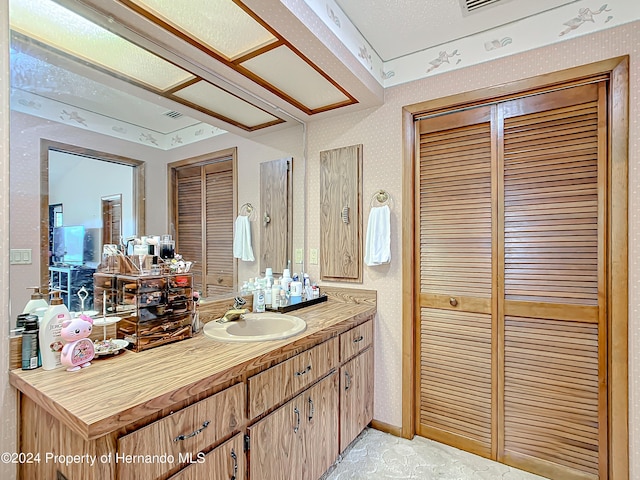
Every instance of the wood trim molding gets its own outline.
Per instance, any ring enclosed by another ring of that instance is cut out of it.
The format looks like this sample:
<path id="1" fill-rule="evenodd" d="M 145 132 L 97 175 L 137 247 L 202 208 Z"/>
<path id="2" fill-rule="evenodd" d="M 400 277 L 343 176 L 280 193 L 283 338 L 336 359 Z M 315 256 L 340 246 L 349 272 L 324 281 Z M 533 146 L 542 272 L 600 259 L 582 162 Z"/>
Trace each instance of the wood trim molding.
<path id="1" fill-rule="evenodd" d="M 395 426 L 378 420 L 373 419 L 370 424 L 370 428 L 399 437 L 405 437 L 402 433 L 402 427 Z"/>
<path id="2" fill-rule="evenodd" d="M 410 439 L 415 435 L 416 428 L 415 415 L 416 402 L 415 395 L 415 362 L 417 358 L 415 351 L 415 327 L 414 323 L 415 313 L 419 307 L 413 275 L 415 230 L 415 208 L 414 177 L 416 156 L 414 118 L 410 110 L 403 108 L 402 116 L 403 144 L 403 159 L 402 238 L 402 277 L 402 323 L 403 327 L 402 340 L 402 437 Z"/>
<path id="3" fill-rule="evenodd" d="M 411 438 L 416 430 L 416 370 L 419 357 L 416 352 L 416 326 L 414 319 L 419 308 L 416 293 L 418 289 L 414 278 L 415 230 L 415 191 L 414 176 L 416 162 L 414 121 L 421 117 L 517 97 L 523 93 L 531 94 L 553 89 L 568 84 L 575 85 L 608 78 L 610 82 L 609 97 L 610 132 L 609 137 L 609 196 L 608 201 L 610 225 L 607 265 L 608 275 L 608 300 L 607 304 L 609 335 L 608 361 L 609 367 L 608 415 L 609 419 L 609 478 L 629 480 L 628 300 L 628 151 L 629 97 L 629 57 L 623 56 L 500 85 L 440 98 L 403 107 L 403 231 L 402 240 L 403 262 L 403 289 L 402 418 L 402 437 Z"/>
<path id="4" fill-rule="evenodd" d="M 629 110 L 629 58 L 624 56 L 611 70 L 609 94 L 610 122 L 609 181 L 611 185 L 609 203 L 611 228 L 610 228 L 608 268 L 609 280 L 608 305 L 610 334 L 609 339 L 609 470 L 610 478 L 625 480 L 629 479 L 629 426 L 628 347 L 628 144 Z"/>

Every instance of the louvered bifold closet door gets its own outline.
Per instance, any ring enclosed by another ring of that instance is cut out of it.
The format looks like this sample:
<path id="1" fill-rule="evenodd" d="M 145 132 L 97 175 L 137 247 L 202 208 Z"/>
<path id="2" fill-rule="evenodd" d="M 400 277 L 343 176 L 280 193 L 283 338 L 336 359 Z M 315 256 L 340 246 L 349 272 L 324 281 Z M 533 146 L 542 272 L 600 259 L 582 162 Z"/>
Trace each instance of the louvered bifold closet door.
<path id="1" fill-rule="evenodd" d="M 202 170 L 199 166 L 176 168 L 176 196 L 177 214 L 175 223 L 176 233 L 176 251 L 186 259 L 193 262 L 192 272 L 194 276 L 194 287 L 199 289 L 202 282 L 202 270 L 203 264 L 202 259 L 203 219 L 202 192 Z"/>
<path id="2" fill-rule="evenodd" d="M 492 345 L 494 338 L 492 311 L 492 226 L 494 215 L 492 195 L 492 170 L 491 107 L 481 107 L 440 117 L 420 120 L 417 125 L 419 169 L 417 177 L 416 240 L 419 251 L 419 271 L 416 276 L 419 280 L 418 356 L 420 363 L 417 369 L 417 433 L 484 456 L 491 456 L 492 448 L 494 374 L 492 364 Z"/>
<path id="3" fill-rule="evenodd" d="M 504 119 L 503 141 L 504 195 L 503 237 L 504 255 L 504 295 L 499 308 L 504 314 L 503 389 L 503 434 L 499 448 L 499 460 L 553 478 L 607 478 L 606 371 L 605 273 L 606 191 L 606 126 L 605 85 L 591 84 L 503 103 L 499 109 L 499 117 Z"/>
<path id="4" fill-rule="evenodd" d="M 205 288 L 206 296 L 215 296 L 234 292 L 233 284 L 235 263 L 233 253 L 233 231 L 234 215 L 233 192 L 233 170 L 232 160 L 213 163 L 205 166 L 205 183 L 206 195 L 205 199 L 206 219 L 205 244 Z"/>

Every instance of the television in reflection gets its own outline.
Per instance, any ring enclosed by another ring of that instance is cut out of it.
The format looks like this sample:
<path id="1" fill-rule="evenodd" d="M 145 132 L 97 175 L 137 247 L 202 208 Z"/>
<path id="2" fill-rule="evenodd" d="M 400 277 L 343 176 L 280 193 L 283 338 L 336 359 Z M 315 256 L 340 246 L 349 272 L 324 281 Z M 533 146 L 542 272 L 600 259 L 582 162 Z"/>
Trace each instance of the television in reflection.
<path id="1" fill-rule="evenodd" d="M 54 227 L 53 232 L 53 260 L 54 264 L 83 265 L 84 261 L 85 239 L 85 227 L 82 225 L 74 225 L 72 226 L 64 226 Z"/>

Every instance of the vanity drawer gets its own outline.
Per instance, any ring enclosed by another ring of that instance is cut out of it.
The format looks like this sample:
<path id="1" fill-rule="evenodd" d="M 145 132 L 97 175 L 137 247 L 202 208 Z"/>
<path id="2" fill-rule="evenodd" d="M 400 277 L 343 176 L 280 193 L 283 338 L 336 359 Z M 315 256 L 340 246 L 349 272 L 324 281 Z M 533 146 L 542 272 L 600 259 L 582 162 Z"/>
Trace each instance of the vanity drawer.
<path id="1" fill-rule="evenodd" d="M 249 419 L 254 418 L 296 394 L 306 387 L 325 375 L 338 364 L 338 338 L 333 338 L 248 379 L 249 411 Z"/>
<path id="2" fill-rule="evenodd" d="M 340 335 L 340 362 L 343 363 L 360 352 L 366 349 L 372 344 L 373 336 L 373 320 L 368 320 L 368 321 Z"/>
<path id="3" fill-rule="evenodd" d="M 168 480 L 227 480 L 234 478 L 241 480 L 245 479 L 245 470 L 244 437 L 241 433 L 237 435 L 223 444 L 217 447 L 205 455 L 201 455 L 192 459 L 193 463 L 174 475 Z"/>
<path id="4" fill-rule="evenodd" d="M 176 412 L 155 422 L 118 439 L 118 480 L 138 480 L 158 477 L 178 465 L 185 462 L 190 456 L 197 459 L 197 453 L 211 446 L 224 437 L 240 429 L 244 422 L 245 401 L 244 384 L 238 384 Z M 157 461 L 135 461 L 136 456 L 150 456 L 146 458 L 157 458 Z"/>

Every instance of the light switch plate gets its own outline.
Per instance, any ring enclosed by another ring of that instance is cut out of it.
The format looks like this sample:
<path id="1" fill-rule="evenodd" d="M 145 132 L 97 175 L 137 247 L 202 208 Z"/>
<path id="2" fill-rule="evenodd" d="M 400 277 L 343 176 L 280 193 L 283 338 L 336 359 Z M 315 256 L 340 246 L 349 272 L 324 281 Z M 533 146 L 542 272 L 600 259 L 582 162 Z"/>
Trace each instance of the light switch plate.
<path id="1" fill-rule="evenodd" d="M 19 264 L 32 264 L 32 249 L 10 249 L 10 264 L 14 265 Z"/>
<path id="2" fill-rule="evenodd" d="M 297 264 L 301 264 L 303 261 L 303 250 L 300 248 L 296 249 L 295 250 L 295 263 Z"/>
<path id="3" fill-rule="evenodd" d="M 310 257 L 309 261 L 311 265 L 317 265 L 318 263 L 318 249 L 313 248 L 309 250 L 310 256 Z"/>

